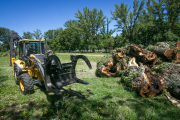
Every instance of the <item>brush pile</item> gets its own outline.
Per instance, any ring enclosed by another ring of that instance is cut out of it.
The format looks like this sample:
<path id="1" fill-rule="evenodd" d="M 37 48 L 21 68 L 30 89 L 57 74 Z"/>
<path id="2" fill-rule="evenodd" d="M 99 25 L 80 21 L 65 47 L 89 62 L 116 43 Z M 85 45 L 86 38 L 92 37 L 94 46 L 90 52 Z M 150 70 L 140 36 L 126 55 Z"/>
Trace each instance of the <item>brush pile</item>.
<path id="1" fill-rule="evenodd" d="M 176 43 L 177 47 L 173 47 L 168 44 L 164 42 L 158 42 L 155 46 L 149 45 L 146 50 L 140 45 L 132 44 L 123 48 L 118 48 L 113 51 L 112 55 L 108 55 L 103 57 L 102 59 L 97 62 L 97 66 L 96 75 L 103 77 L 104 76 L 110 77 L 111 76 L 117 77 L 121 77 L 121 81 L 128 87 L 131 87 L 137 91 L 138 91 L 140 96 L 144 97 L 148 96 L 149 97 L 153 97 L 160 93 L 164 89 L 168 87 L 168 89 L 167 89 L 174 97 L 179 98 L 180 96 L 180 65 L 174 63 L 180 63 L 180 42 Z"/>

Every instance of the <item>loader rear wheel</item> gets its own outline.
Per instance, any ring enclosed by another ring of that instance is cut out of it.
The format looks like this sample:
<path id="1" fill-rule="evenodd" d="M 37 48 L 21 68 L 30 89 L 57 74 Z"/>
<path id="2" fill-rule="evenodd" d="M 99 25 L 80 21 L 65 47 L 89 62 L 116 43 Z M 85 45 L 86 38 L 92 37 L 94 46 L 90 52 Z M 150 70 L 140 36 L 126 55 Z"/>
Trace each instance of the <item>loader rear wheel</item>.
<path id="1" fill-rule="evenodd" d="M 32 93 L 34 90 L 34 86 L 33 81 L 28 73 L 24 73 L 20 75 L 19 84 L 21 92 L 25 95 L 28 94 Z"/>
<path id="2" fill-rule="evenodd" d="M 17 69 L 17 65 L 15 63 L 14 68 L 14 77 L 16 85 L 19 85 L 19 74 L 18 76 L 16 71 Z"/>

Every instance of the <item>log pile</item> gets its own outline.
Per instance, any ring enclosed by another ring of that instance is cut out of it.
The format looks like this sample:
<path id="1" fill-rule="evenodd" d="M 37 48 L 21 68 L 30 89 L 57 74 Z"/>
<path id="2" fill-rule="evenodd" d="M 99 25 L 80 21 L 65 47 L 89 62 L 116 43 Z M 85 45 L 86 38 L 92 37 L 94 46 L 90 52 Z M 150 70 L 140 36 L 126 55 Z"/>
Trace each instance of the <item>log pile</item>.
<path id="1" fill-rule="evenodd" d="M 101 76 L 116 76 L 121 77 L 121 81 L 125 82 L 128 81 L 128 82 L 132 88 L 139 92 L 139 96 L 140 95 L 145 98 L 146 96 L 151 97 L 153 97 L 160 93 L 160 92 L 168 86 L 172 86 L 170 87 L 172 88 L 168 90 L 171 91 L 175 97 L 180 95 L 180 84 L 175 84 L 178 82 L 180 83 L 180 68 L 172 66 L 174 65 L 161 64 L 165 61 L 162 61 L 160 65 L 157 65 L 160 63 L 158 59 L 159 57 L 163 57 L 167 58 L 162 60 L 170 60 L 168 61 L 176 60 L 175 63 L 180 63 L 180 41 L 177 45 L 177 50 L 171 47 L 166 43 L 162 42 L 158 42 L 155 46 L 148 46 L 147 49 L 143 49 L 140 45 L 132 44 L 128 46 L 123 48 L 119 48 L 113 51 L 112 55 L 98 63 L 97 68 L 97 74 Z M 172 75 L 175 74 L 177 75 Z"/>
<path id="2" fill-rule="evenodd" d="M 177 46 L 171 46 L 168 44 L 164 42 L 158 42 L 155 46 L 149 45 L 147 48 L 147 50 L 149 50 L 153 52 L 158 55 L 158 57 L 162 58 L 164 61 L 170 61 L 175 60 L 175 63 L 180 63 L 180 40 L 177 44 Z"/>
<path id="3" fill-rule="evenodd" d="M 180 63 L 180 40 L 177 45 L 177 50 L 176 59 L 175 63 Z"/>

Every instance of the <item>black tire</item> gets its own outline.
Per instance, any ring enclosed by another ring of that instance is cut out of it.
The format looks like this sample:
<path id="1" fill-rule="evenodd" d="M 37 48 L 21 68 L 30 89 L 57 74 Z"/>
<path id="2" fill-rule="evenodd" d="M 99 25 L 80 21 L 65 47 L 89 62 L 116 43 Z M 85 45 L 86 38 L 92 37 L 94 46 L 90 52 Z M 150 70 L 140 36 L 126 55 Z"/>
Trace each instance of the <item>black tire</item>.
<path id="1" fill-rule="evenodd" d="M 14 77 L 16 85 L 19 85 L 19 75 L 17 73 L 17 65 L 15 63 L 14 68 Z"/>
<path id="2" fill-rule="evenodd" d="M 28 73 L 22 73 L 19 77 L 19 84 L 21 92 L 25 95 L 28 94 L 32 93 L 34 90 L 34 86 L 33 81 Z"/>

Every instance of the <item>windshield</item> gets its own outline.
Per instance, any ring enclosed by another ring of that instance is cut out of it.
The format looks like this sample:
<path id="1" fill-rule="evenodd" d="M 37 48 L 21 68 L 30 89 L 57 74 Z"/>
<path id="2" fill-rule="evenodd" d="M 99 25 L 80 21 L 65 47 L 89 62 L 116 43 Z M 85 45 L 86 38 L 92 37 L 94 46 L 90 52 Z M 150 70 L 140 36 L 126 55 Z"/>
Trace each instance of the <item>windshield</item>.
<path id="1" fill-rule="evenodd" d="M 27 41 L 29 42 L 25 42 L 25 47 L 26 51 L 25 55 L 29 56 L 31 54 L 40 54 L 40 50 L 39 41 Z M 44 46 L 44 42 L 41 42 L 41 46 L 42 54 L 45 54 Z"/>

